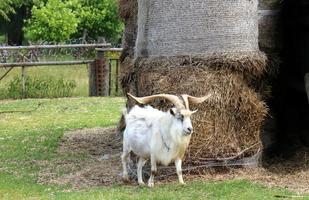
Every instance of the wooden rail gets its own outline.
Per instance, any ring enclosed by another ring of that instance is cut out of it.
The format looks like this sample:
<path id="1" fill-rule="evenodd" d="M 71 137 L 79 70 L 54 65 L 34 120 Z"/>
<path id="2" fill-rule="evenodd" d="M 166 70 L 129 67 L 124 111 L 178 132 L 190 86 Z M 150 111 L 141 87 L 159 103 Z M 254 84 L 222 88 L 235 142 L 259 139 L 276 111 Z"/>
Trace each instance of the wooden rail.
<path id="1" fill-rule="evenodd" d="M 51 49 L 68 48 L 92 48 L 90 47 L 99 48 L 107 48 L 111 46 L 111 44 L 109 43 L 104 43 L 100 44 L 73 44 L 55 45 L 39 45 L 21 46 L 7 46 L 1 47 L 0 45 L 0 50 L 16 50 L 29 49 L 27 50 L 36 49 Z"/>
<path id="2" fill-rule="evenodd" d="M 54 61 L 36 62 L 29 62 L 11 63 L 0 63 L 0 67 L 27 67 L 40 66 L 63 65 L 71 65 L 84 64 L 88 64 L 93 62 L 95 60 L 79 60 L 77 61 Z"/>
<path id="3" fill-rule="evenodd" d="M 124 49 L 120 48 L 96 48 L 96 51 L 101 52 L 109 51 L 114 52 L 120 52 Z"/>

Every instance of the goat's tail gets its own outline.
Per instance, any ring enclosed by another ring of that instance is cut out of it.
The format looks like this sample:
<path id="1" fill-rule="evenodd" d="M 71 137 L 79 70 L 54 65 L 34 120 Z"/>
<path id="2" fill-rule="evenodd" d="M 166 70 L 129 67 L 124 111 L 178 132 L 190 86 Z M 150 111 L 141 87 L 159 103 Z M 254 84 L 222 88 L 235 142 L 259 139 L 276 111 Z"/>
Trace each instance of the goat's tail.
<path id="1" fill-rule="evenodd" d="M 121 135 L 122 135 L 122 134 L 124 131 L 126 127 L 126 117 L 128 113 L 127 108 L 123 108 L 121 117 L 117 126 L 117 133 Z"/>
<path id="2" fill-rule="evenodd" d="M 126 107 L 122 109 L 122 114 L 125 118 L 128 114 L 128 109 Z"/>

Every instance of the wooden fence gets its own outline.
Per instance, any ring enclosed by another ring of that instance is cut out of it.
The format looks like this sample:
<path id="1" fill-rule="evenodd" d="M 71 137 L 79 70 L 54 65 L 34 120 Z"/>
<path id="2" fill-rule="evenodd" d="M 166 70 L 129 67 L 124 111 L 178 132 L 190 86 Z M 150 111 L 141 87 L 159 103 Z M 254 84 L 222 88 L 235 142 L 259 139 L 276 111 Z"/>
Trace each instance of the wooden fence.
<path id="1" fill-rule="evenodd" d="M 89 95 L 92 96 L 110 96 L 112 87 L 113 87 L 112 82 L 114 79 L 115 92 L 119 94 L 119 88 L 118 79 L 120 68 L 120 63 L 118 58 L 113 58 L 113 59 L 106 57 L 106 52 L 120 52 L 123 50 L 120 48 L 98 48 L 96 49 L 97 53 L 96 60 L 90 65 L 89 72 Z M 113 62 L 115 63 L 115 67 L 116 67 L 114 76 L 112 76 L 112 68 Z"/>
<path id="2" fill-rule="evenodd" d="M 26 67 L 50 66 L 48 67 L 63 65 L 70 65 L 87 64 L 89 71 L 89 96 L 110 96 L 112 88 L 115 88 L 115 93 L 119 94 L 119 88 L 118 79 L 120 68 L 119 58 L 109 58 L 106 56 L 106 52 L 120 52 L 123 50 L 120 48 L 110 48 L 111 44 L 70 44 L 68 45 L 45 45 L 23 46 L 8 46 L 0 47 L 0 53 L 9 52 L 14 51 L 14 57 L 13 61 L 4 59 L 0 63 L 0 68 L 3 68 L 7 70 L 0 76 L 0 81 L 10 73 L 14 68 L 18 67 L 22 68 L 21 72 L 22 86 L 22 90 L 26 92 L 26 86 L 25 82 L 26 78 Z M 79 59 L 60 61 L 40 61 L 37 55 L 37 52 L 52 49 L 73 49 L 82 49 L 86 50 L 93 49 L 95 50 L 96 54 L 95 58 L 89 59 Z M 112 73 L 113 65 L 115 68 L 115 73 Z"/>

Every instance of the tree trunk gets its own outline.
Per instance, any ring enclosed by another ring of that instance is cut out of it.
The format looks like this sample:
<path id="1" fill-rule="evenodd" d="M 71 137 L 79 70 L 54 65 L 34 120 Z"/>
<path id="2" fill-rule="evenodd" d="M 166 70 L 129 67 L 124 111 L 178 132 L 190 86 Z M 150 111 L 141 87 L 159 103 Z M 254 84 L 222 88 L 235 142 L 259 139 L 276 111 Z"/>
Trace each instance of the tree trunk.
<path id="1" fill-rule="evenodd" d="M 15 9 L 16 10 L 16 14 L 12 14 L 10 17 L 11 22 L 7 22 L 7 31 L 6 29 L 8 36 L 8 44 L 11 45 L 22 45 L 24 37 L 23 32 L 24 21 L 28 16 L 27 7 L 23 5 L 23 6 L 20 7 Z"/>
<path id="2" fill-rule="evenodd" d="M 123 50 L 120 57 L 120 66 L 121 64 L 120 78 L 121 86 L 124 94 L 129 93 L 135 94 L 135 87 L 132 86 L 134 78 L 130 75 L 129 71 L 132 69 L 134 56 L 135 46 L 137 35 L 137 13 L 138 5 L 137 0 L 119 0 L 119 12 L 122 19 L 124 20 L 125 28 L 123 35 L 123 39 L 122 44 Z M 122 115 L 117 127 L 117 133 L 119 134 L 124 131 L 125 127 L 126 127 L 125 122 L 124 116 Z M 133 105 L 133 102 L 129 101 L 127 104 L 129 107 Z"/>

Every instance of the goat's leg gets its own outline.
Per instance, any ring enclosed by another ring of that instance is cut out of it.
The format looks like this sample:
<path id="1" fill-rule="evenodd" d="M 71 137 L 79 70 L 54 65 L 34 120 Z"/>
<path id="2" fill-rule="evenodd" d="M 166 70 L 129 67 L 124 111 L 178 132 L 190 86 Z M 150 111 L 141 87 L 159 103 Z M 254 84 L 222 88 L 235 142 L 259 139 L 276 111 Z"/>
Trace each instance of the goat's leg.
<path id="1" fill-rule="evenodd" d="M 124 181 L 128 181 L 129 179 L 127 169 L 127 164 L 130 153 L 127 149 L 124 148 L 122 156 L 121 156 L 123 168 L 123 172 L 122 176 Z"/>
<path id="2" fill-rule="evenodd" d="M 151 155 L 151 160 L 150 158 L 151 164 L 151 173 L 150 177 L 148 181 L 148 185 L 149 187 L 153 187 L 154 185 L 154 176 L 156 175 L 157 171 L 156 160 L 154 155 Z"/>
<path id="3" fill-rule="evenodd" d="M 137 164 L 137 170 L 138 184 L 141 185 L 145 185 L 145 183 L 143 181 L 142 172 L 142 168 L 145 164 L 147 160 L 141 157 L 140 157 Z"/>
<path id="4" fill-rule="evenodd" d="M 183 180 L 182 171 L 182 161 L 181 159 L 177 159 L 176 158 L 175 163 L 176 170 L 180 184 L 185 184 Z"/>

